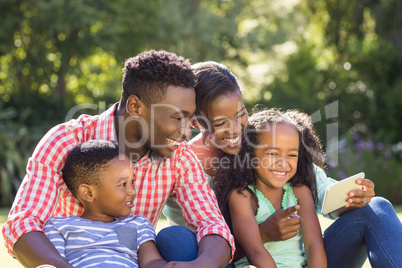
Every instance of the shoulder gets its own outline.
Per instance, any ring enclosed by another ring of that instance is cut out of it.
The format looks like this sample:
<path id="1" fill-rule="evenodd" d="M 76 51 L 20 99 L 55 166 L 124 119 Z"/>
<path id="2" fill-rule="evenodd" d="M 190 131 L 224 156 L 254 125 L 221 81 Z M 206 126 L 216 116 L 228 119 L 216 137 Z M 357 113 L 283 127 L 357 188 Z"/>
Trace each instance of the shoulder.
<path id="1" fill-rule="evenodd" d="M 239 189 L 235 189 L 230 192 L 228 198 L 229 203 L 241 203 L 246 201 L 247 202 L 252 202 L 256 201 L 256 195 L 253 193 L 247 188 L 241 188 Z"/>
<path id="2" fill-rule="evenodd" d="M 152 225 L 150 221 L 144 216 L 140 215 L 130 215 L 128 216 L 120 219 L 120 220 L 125 223 L 132 223 L 136 225 L 143 226 L 148 225 Z"/>
<path id="3" fill-rule="evenodd" d="M 293 191 L 297 198 L 299 196 L 310 195 L 312 194 L 309 188 L 305 185 L 300 185 L 302 186 L 292 187 L 292 189 Z"/>
<path id="4" fill-rule="evenodd" d="M 303 185 L 301 186 L 293 187 L 293 191 L 299 205 L 301 205 L 304 203 L 309 202 L 307 203 L 313 202 L 313 196 L 311 191 L 307 186 Z"/>
<path id="5" fill-rule="evenodd" d="M 183 141 L 176 150 L 172 157 L 170 158 L 172 163 L 175 165 L 186 166 L 184 165 L 191 166 L 195 166 L 201 163 L 190 146 L 186 141 Z"/>

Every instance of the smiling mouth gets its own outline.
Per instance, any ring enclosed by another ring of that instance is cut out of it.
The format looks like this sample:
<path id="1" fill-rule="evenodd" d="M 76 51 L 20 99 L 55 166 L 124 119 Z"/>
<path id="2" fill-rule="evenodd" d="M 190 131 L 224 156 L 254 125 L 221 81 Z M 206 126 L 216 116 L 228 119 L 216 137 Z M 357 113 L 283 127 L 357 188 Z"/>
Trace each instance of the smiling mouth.
<path id="1" fill-rule="evenodd" d="M 178 142 L 172 139 L 168 138 L 166 138 L 166 141 L 170 144 L 176 146 L 180 145 L 180 142 Z"/>
<path id="2" fill-rule="evenodd" d="M 282 171 L 272 171 L 273 174 L 282 176 L 286 174 L 288 172 Z"/>
<path id="3" fill-rule="evenodd" d="M 237 144 L 235 143 L 239 142 L 240 138 L 240 135 L 239 135 L 236 137 L 231 139 L 227 138 L 221 139 L 224 141 L 231 144 Z"/>
<path id="4" fill-rule="evenodd" d="M 134 206 L 134 202 L 133 201 L 129 201 L 124 204 L 130 207 L 133 207 Z"/>

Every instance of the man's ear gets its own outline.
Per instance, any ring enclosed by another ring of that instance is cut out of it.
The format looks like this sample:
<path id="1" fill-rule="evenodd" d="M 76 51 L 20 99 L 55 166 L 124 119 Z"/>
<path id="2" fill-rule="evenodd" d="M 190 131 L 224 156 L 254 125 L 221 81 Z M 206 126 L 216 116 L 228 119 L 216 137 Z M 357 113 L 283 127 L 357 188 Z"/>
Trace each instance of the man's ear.
<path id="1" fill-rule="evenodd" d="M 90 185 L 84 184 L 80 184 L 77 191 L 78 195 L 81 199 L 86 201 L 87 202 L 93 202 L 95 198 L 93 193 L 92 188 Z"/>
<path id="2" fill-rule="evenodd" d="M 200 127 L 198 120 L 197 121 L 196 117 L 192 117 L 194 118 L 191 118 L 190 123 L 191 127 L 197 129 L 201 128 Z"/>
<path id="3" fill-rule="evenodd" d="M 146 107 L 144 103 L 135 95 L 131 95 L 128 99 L 126 103 L 126 110 L 128 114 L 132 116 L 136 116 L 141 115 L 143 109 Z"/>

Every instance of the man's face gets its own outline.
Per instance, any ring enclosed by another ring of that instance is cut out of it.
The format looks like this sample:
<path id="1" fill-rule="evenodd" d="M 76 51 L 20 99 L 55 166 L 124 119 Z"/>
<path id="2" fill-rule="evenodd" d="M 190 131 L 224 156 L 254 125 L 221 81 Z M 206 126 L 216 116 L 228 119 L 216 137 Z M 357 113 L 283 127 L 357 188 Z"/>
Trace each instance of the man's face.
<path id="1" fill-rule="evenodd" d="M 165 98 L 159 102 L 151 105 L 145 109 L 142 118 L 145 124 L 143 124 L 142 131 L 143 135 L 147 136 L 146 146 L 156 153 L 163 157 L 171 157 L 174 152 L 178 147 L 179 143 L 191 137 L 190 119 L 195 110 L 195 92 L 193 88 L 186 88 L 174 86 L 168 86 Z"/>

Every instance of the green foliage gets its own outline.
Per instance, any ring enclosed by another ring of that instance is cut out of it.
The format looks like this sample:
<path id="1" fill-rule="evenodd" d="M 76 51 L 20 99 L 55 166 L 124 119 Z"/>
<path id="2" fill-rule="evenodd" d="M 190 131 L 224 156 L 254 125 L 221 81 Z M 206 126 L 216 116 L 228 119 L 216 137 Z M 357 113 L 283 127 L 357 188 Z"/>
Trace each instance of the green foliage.
<path id="1" fill-rule="evenodd" d="M 32 145 L 38 142 L 41 134 L 33 128 L 29 128 L 20 122 L 26 120 L 31 110 L 27 109 L 23 114 L 17 114 L 15 110 L 11 108 L 7 109 L 0 109 L 0 192 L 0 207 L 11 205 L 15 194 L 25 174 L 25 168 L 29 155 L 32 154 L 33 149 Z"/>
<path id="2" fill-rule="evenodd" d="M 165 49 L 190 58 L 192 62 L 211 60 L 223 62 L 236 74 L 244 90 L 244 98 L 249 109 L 257 103 L 269 107 L 298 108 L 314 116 L 315 125 L 325 145 L 327 136 L 336 135 L 328 132 L 328 124 L 337 123 L 339 133 L 346 136 L 358 133 L 364 139 L 390 146 L 400 141 L 402 115 L 399 111 L 402 97 L 402 21 L 400 0 L 368 1 L 331 0 L 327 1 L 301 0 L 264 1 L 260 0 L 194 0 L 117 0 L 113 1 L 53 0 L 0 0 L 0 109 L 0 189 L 3 205 L 9 203 L 15 187 L 23 175 L 26 161 L 40 137 L 52 126 L 84 112 L 95 114 L 118 100 L 120 95 L 121 71 L 125 59 L 148 49 Z M 367 171 L 370 177 L 374 157 L 361 153 L 361 163 L 368 162 Z M 329 117 L 326 109 L 336 101 L 338 109 Z M 387 178 L 401 178 L 399 168 L 390 168 L 387 172 L 397 172 Z M 387 184 L 376 180 L 378 192 Z M 73 112 L 80 104 L 89 108 Z M 344 155 L 354 161 L 356 154 Z M 385 161 L 393 164 L 392 158 Z"/>
<path id="3" fill-rule="evenodd" d="M 376 195 L 385 197 L 394 204 L 402 204 L 402 198 L 401 194 L 402 188 L 402 166 L 400 165 L 402 158 L 402 144 L 393 146 L 388 145 L 381 142 L 376 143 L 371 140 L 363 140 L 356 134 L 351 137 L 349 136 L 342 141 L 339 150 L 339 163 L 330 163 L 327 171 L 328 175 L 338 180 L 343 179 L 356 173 L 363 171 L 368 179 L 372 180 L 376 184 L 375 189 Z"/>

